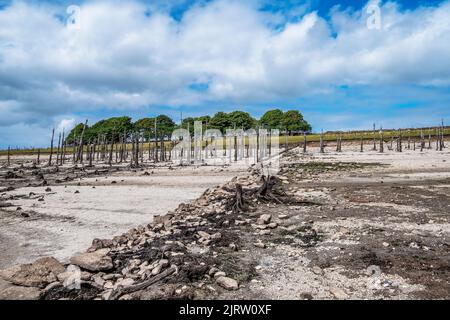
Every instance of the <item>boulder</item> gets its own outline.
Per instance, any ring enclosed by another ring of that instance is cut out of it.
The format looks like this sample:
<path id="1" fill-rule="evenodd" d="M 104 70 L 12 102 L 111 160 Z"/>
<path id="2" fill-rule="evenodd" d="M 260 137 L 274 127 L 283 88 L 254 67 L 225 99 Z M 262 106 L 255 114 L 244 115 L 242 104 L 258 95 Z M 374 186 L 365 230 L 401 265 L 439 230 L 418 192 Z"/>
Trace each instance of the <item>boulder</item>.
<path id="1" fill-rule="evenodd" d="M 235 280 L 231 278 L 223 276 L 216 278 L 216 282 L 222 287 L 227 290 L 237 290 L 239 287 L 238 282 Z"/>
<path id="2" fill-rule="evenodd" d="M 0 300 L 38 300 L 40 297 L 41 290 L 39 288 L 33 287 L 16 286 L 16 285 L 11 284 L 7 286 L 5 287 L 7 288 L 0 289 Z"/>
<path id="3" fill-rule="evenodd" d="M 260 216 L 257 220 L 257 224 L 259 225 L 263 225 L 267 224 L 271 221 L 271 217 L 272 218 L 270 214 L 264 214 Z"/>
<path id="4" fill-rule="evenodd" d="M 57 280 L 57 275 L 65 271 L 64 267 L 59 261 L 52 257 L 46 257 L 36 260 L 34 263 L 15 266 L 0 272 L 0 277 L 14 284 L 22 286 L 35 287 L 43 288 L 49 284 Z"/>
<path id="5" fill-rule="evenodd" d="M 109 249 L 101 249 L 93 252 L 82 253 L 74 256 L 70 259 L 71 263 L 80 267 L 87 270 L 95 272 L 96 271 L 105 271 L 113 269 L 113 265 L 111 257 L 107 256 Z"/>

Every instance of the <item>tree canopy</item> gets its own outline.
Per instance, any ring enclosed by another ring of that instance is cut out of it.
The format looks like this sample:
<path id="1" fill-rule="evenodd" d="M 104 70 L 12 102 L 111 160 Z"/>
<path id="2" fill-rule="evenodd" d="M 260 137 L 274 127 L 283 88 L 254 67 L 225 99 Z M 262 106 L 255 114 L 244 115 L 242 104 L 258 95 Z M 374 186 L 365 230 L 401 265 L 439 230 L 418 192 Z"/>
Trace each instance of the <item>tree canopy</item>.
<path id="1" fill-rule="evenodd" d="M 268 129 L 277 129 L 281 130 L 284 129 L 283 126 L 283 120 L 284 112 L 279 109 L 268 110 L 261 118 L 259 123 Z"/>
<path id="2" fill-rule="evenodd" d="M 144 138 L 148 140 L 148 139 L 153 138 L 155 134 L 154 132 L 155 122 L 155 118 L 153 117 L 151 118 L 143 118 L 139 120 L 134 123 L 134 126 L 136 130 L 142 130 L 144 134 Z"/>
<path id="3" fill-rule="evenodd" d="M 297 110 L 289 110 L 283 114 L 282 125 L 286 130 L 290 133 L 294 131 L 303 131 L 310 132 L 312 129 L 310 125 L 305 121 L 302 114 Z"/>
<path id="4" fill-rule="evenodd" d="M 155 134 L 154 130 L 156 119 L 157 137 L 170 136 L 173 131 L 177 126 L 173 120 L 167 115 L 161 115 L 154 117 L 142 118 L 133 123 L 130 117 L 125 116 L 121 117 L 117 117 L 101 120 L 91 126 L 87 126 L 85 132 L 84 141 L 92 141 L 98 138 L 106 137 L 109 142 L 113 136 L 115 142 L 119 142 L 125 133 L 128 138 L 133 131 L 138 130 L 144 133 L 145 139 L 154 138 Z M 191 135 L 194 131 L 194 121 L 201 121 L 203 125 L 203 130 L 210 129 L 218 129 L 225 134 L 227 129 L 242 129 L 246 130 L 254 128 L 258 125 L 258 121 L 252 117 L 249 113 L 242 111 L 235 111 L 228 113 L 222 112 L 218 112 L 212 117 L 207 115 L 198 117 L 189 117 L 182 120 L 181 128 L 189 128 Z M 302 114 L 297 110 L 290 110 L 284 113 L 279 109 L 274 109 L 266 112 L 259 120 L 259 124 L 269 129 L 287 130 L 289 133 L 303 131 L 311 132 L 311 126 L 304 119 Z M 84 124 L 79 122 L 68 135 L 66 142 L 70 144 L 79 139 L 83 130 Z"/>
<path id="5" fill-rule="evenodd" d="M 199 121 L 202 122 L 202 128 L 203 132 L 207 129 L 209 129 L 210 128 L 209 123 L 210 125 L 211 117 L 209 116 L 202 116 L 198 117 L 188 117 L 184 119 L 183 119 L 181 127 L 185 129 L 187 129 L 189 128 L 190 133 L 193 134 L 194 130 L 194 125 L 195 121 Z"/>
<path id="6" fill-rule="evenodd" d="M 166 136 L 170 136 L 174 130 L 176 126 L 175 122 L 169 117 L 165 115 L 160 115 L 156 117 L 157 127 L 157 132 L 158 136 L 162 135 Z"/>
<path id="7" fill-rule="evenodd" d="M 66 138 L 66 142 L 69 144 L 73 144 L 76 141 L 78 141 L 82 133 L 84 125 L 84 123 L 79 123 L 73 128 Z M 87 125 L 87 129 L 89 128 Z"/>
<path id="8" fill-rule="evenodd" d="M 210 128 L 215 129 L 219 129 L 223 133 L 225 133 L 226 128 L 230 128 L 231 127 L 231 123 L 228 116 L 225 112 L 217 112 L 211 119 L 209 125 L 210 123 Z"/>
<path id="9" fill-rule="evenodd" d="M 228 114 L 228 118 L 232 128 L 248 130 L 249 129 L 255 127 L 255 126 L 257 122 L 249 113 L 241 111 L 234 111 Z"/>
<path id="10" fill-rule="evenodd" d="M 85 131 L 85 141 L 93 140 L 102 137 L 106 137 L 107 141 L 111 141 L 112 138 L 116 142 L 120 140 L 120 137 L 123 137 L 124 133 L 130 132 L 133 127 L 133 125 L 130 117 L 125 116 L 121 117 L 116 117 L 100 120 Z"/>

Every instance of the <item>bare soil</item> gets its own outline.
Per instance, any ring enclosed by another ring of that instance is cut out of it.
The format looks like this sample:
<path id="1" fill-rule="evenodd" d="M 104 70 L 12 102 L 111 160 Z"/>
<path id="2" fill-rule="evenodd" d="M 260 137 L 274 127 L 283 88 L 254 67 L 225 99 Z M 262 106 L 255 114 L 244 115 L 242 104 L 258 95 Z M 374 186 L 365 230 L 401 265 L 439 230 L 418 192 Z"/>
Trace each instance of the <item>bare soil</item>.
<path id="1" fill-rule="evenodd" d="M 374 151 L 358 152 L 357 144 L 345 146 L 343 153 L 331 152 L 328 147 L 326 154 L 319 154 L 317 148 L 310 149 L 308 154 L 303 154 L 297 149 L 284 153 L 281 163 L 281 169 L 270 192 L 262 194 L 261 170 L 254 167 L 249 175 L 241 174 L 220 187 L 210 188 L 194 201 L 179 205 L 176 209 L 148 224 L 142 225 L 110 240 L 95 240 L 89 251 L 107 248 L 113 265 L 112 269 L 104 272 L 83 272 L 86 279 L 81 290 L 70 290 L 57 283 L 42 291 L 41 299 L 181 299 L 450 299 L 450 226 L 449 222 L 450 200 L 450 151 L 438 152 L 433 150 L 378 153 Z M 91 186 L 99 182 L 86 177 L 86 186 Z M 127 181 L 132 185 L 139 184 L 140 179 L 134 177 Z M 155 272 L 155 266 L 164 261 L 164 268 Z M 81 187 L 73 179 L 67 186 Z M 160 276 L 156 282 L 143 288 L 142 284 L 148 283 Z M 224 275 L 228 278 L 225 286 L 223 280 Z M 123 286 L 124 281 L 128 281 L 131 285 Z M 115 176 L 116 184 L 122 182 Z"/>

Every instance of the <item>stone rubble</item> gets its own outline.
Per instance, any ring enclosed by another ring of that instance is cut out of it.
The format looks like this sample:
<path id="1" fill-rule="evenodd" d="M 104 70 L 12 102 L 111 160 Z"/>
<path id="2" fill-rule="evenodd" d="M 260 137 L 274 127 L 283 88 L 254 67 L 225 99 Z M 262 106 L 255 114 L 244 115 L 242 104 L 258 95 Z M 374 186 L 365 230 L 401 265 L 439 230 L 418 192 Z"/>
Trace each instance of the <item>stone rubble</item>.
<path id="1" fill-rule="evenodd" d="M 260 176 L 253 175 L 235 179 L 224 185 L 213 189 L 206 190 L 200 198 L 190 203 L 181 203 L 177 209 L 162 216 L 155 216 L 153 222 L 147 225 L 135 227 L 129 231 L 110 240 L 94 239 L 90 248 L 85 252 L 74 255 L 66 267 L 53 258 L 43 258 L 30 265 L 17 266 L 1 273 L 1 277 L 11 284 L 7 289 L 0 289 L 1 298 L 17 298 L 21 297 L 47 299 L 83 298 L 96 299 L 111 299 L 115 292 L 143 283 L 161 275 L 170 268 L 175 268 L 176 272 L 167 278 L 164 294 L 190 298 L 201 289 L 209 292 L 217 292 L 218 288 L 231 291 L 239 289 L 239 283 L 230 275 L 214 266 L 214 261 L 219 261 L 224 252 L 239 252 L 239 245 L 235 243 L 238 238 L 238 230 L 250 225 L 265 229 L 277 228 L 277 223 L 271 223 L 271 215 L 253 216 L 249 214 L 235 214 L 227 208 L 235 196 L 235 184 L 239 183 L 247 188 L 258 188 Z M 81 290 L 74 291 L 64 287 L 70 277 L 69 266 L 79 268 Z M 132 299 L 150 297 L 147 290 L 140 290 L 119 295 L 118 299 Z M 255 206 L 260 201 L 256 199 L 249 199 Z M 267 247 L 261 242 L 254 245 L 261 248 Z M 169 290 L 174 285 L 174 291 Z"/>

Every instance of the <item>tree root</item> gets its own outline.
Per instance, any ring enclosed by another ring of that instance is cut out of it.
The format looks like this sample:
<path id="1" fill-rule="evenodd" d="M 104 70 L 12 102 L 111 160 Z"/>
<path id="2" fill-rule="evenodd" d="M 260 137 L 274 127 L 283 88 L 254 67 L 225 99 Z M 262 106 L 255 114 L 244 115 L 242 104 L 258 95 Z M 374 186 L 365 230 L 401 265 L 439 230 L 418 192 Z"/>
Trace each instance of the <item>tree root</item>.
<path id="1" fill-rule="evenodd" d="M 125 294 L 133 293 L 134 292 L 145 289 L 150 286 L 162 280 L 177 271 L 177 269 L 175 266 L 171 266 L 171 267 L 167 269 L 161 273 L 145 281 L 138 284 L 125 287 L 120 286 L 112 292 L 108 300 L 116 300 L 121 296 Z"/>
<path id="2" fill-rule="evenodd" d="M 250 208 L 249 203 L 247 199 L 251 198 L 255 198 L 260 201 L 267 202 L 275 202 L 280 204 L 284 202 L 275 194 L 273 189 L 277 182 L 276 177 L 272 176 L 264 177 L 266 176 L 261 176 L 262 185 L 260 187 L 244 191 L 240 184 L 235 184 L 235 196 L 227 206 L 227 210 L 231 210 L 234 214 L 239 213 L 247 212 Z"/>

